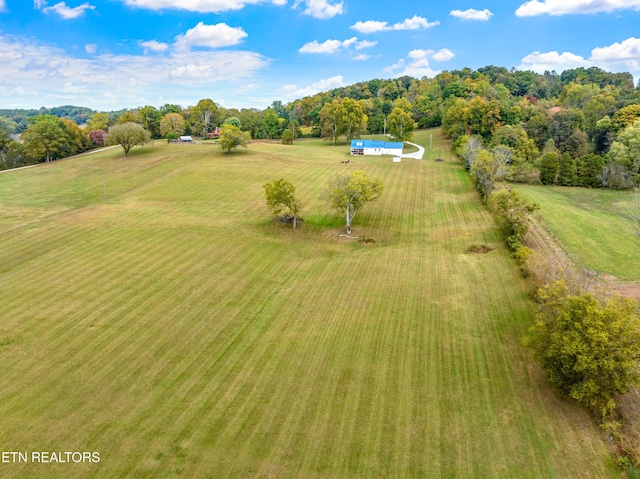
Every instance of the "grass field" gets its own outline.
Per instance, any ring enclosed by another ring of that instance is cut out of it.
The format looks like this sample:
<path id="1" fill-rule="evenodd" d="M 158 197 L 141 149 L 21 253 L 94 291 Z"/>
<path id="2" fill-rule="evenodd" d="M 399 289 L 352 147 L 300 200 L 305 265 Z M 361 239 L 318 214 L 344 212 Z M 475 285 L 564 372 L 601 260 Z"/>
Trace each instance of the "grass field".
<path id="1" fill-rule="evenodd" d="M 609 447 L 587 413 L 551 390 L 520 341 L 534 314 L 524 286 L 492 220 L 481 205 L 466 173 L 452 158 L 436 131 L 433 148 L 423 160 L 393 164 L 389 158 L 360 158 L 345 166 L 348 149 L 310 140 L 291 146 L 255 142 L 245 151 L 224 155 L 212 145 L 157 145 L 133 150 L 126 160 L 119 150 L 0 175 L 0 279 L 2 286 L 0 332 L 0 451 L 98 451 L 101 459 L 97 464 L 0 463 L 0 478 L 148 477 L 275 478 L 517 478 L 619 477 Z M 381 200 L 364 208 L 353 224 L 354 234 L 375 240 L 372 245 L 337 237 L 344 230 L 341 216 L 328 210 L 320 196 L 329 176 L 338 171 L 359 168 L 384 179 L 386 190 Z M 269 218 L 261 185 L 280 176 L 294 183 L 304 204 L 304 222 L 296 233 Z M 486 255 L 465 253 L 475 243 L 496 249 Z M 429 147 L 429 132 L 417 132 L 417 142 Z"/>
<path id="2" fill-rule="evenodd" d="M 540 214 L 544 222 L 572 255 L 582 264 L 595 271 L 612 275 L 622 280 L 640 281 L 640 242 L 633 232 L 631 222 L 628 216 L 628 211 L 632 206 L 634 193 L 627 191 L 616 191 L 597 189 L 516 185 L 516 189 L 541 206 Z"/>

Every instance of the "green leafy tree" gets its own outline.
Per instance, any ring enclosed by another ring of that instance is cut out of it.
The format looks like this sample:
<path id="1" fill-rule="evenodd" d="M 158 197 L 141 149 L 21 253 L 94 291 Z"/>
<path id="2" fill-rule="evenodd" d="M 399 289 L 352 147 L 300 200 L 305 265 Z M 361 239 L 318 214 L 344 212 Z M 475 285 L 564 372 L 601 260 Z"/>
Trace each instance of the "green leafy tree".
<path id="1" fill-rule="evenodd" d="M 73 155 L 90 149 L 92 142 L 88 134 L 79 127 L 76 122 L 69 118 L 62 118 L 60 119 L 69 140 L 65 148 L 65 156 Z"/>
<path id="2" fill-rule="evenodd" d="M 205 138 L 210 131 L 212 131 L 214 124 L 217 122 L 220 108 L 217 104 L 210 99 L 203 99 L 198 102 L 196 106 L 191 109 L 192 125 L 192 132 L 196 132 Z"/>
<path id="3" fill-rule="evenodd" d="M 237 117 L 230 117 L 224 120 L 224 124 L 230 124 L 235 126 L 240 129 L 242 128 L 242 124 L 241 120 Z"/>
<path id="4" fill-rule="evenodd" d="M 95 131 L 100 130 L 107 131 L 109 126 L 109 118 L 107 113 L 100 113 L 98 112 L 93 114 L 87 123 L 87 129 L 90 131 Z"/>
<path id="5" fill-rule="evenodd" d="M 293 140 L 294 140 L 292 131 L 290 129 L 286 129 L 283 131 L 282 138 L 282 144 L 289 145 L 293 144 Z"/>
<path id="6" fill-rule="evenodd" d="M 142 124 L 142 120 L 138 111 L 136 110 L 130 110 L 128 111 L 124 111 L 118 118 L 116 122 L 117 124 L 121 124 L 132 123 Z"/>
<path id="7" fill-rule="evenodd" d="M 296 229 L 297 223 L 302 206 L 298 199 L 295 198 L 295 187 L 289 182 L 283 179 L 279 179 L 266 183 L 263 187 L 265 189 L 267 205 L 272 211 L 274 215 L 279 216 L 284 214 L 286 218 L 291 220 L 294 230 Z"/>
<path id="8" fill-rule="evenodd" d="M 497 130 L 492 139 L 494 145 L 504 145 L 513 148 L 515 157 L 523 161 L 533 162 L 540 153 L 534 141 L 528 135 L 525 129 L 519 125 L 505 125 Z"/>
<path id="9" fill-rule="evenodd" d="M 555 153 L 546 153 L 542 158 L 540 164 L 540 179 L 543 185 L 551 185 L 555 184 L 559 169 L 559 164 L 558 155 Z"/>
<path id="10" fill-rule="evenodd" d="M 160 130 L 160 123 L 162 119 L 163 115 L 159 110 L 152 106 L 148 105 L 138 109 L 138 113 L 141 120 L 143 126 L 150 134 L 152 138 L 160 138 L 162 134 Z"/>
<path id="11" fill-rule="evenodd" d="M 530 215 L 535 211 L 539 209 L 538 205 L 521 196 L 519 192 L 515 190 L 500 189 L 491 193 L 489 197 L 488 204 L 496 216 L 498 222 L 504 234 L 507 243 L 511 249 L 515 251 L 521 244 L 529 229 L 530 219 Z"/>
<path id="12" fill-rule="evenodd" d="M 390 135 L 397 141 L 402 142 L 411 140 L 413 136 L 414 126 L 414 122 L 411 113 L 400 107 L 394 107 L 387 119 L 387 129 Z"/>
<path id="13" fill-rule="evenodd" d="M 640 104 L 634 103 L 618 110 L 613 116 L 613 125 L 616 130 L 620 130 L 632 125 L 637 121 L 640 120 Z"/>
<path id="14" fill-rule="evenodd" d="M 578 184 L 577 169 L 577 164 L 575 159 L 567 152 L 566 152 L 561 155 L 559 165 L 558 184 L 564 186 L 575 186 Z"/>
<path id="15" fill-rule="evenodd" d="M 640 371 L 637 364 L 640 359 L 640 327 L 637 306 L 628 300 L 613 296 L 601 302 L 593 294 L 569 295 L 566 283 L 560 281 L 541 289 L 538 295 L 541 302 L 541 310 L 534 325 L 531 329 L 527 342 L 533 349 L 552 383 L 579 402 L 597 412 L 604 419 L 615 410 L 615 395 L 627 392 L 634 386 L 640 384 Z"/>
<path id="16" fill-rule="evenodd" d="M 113 125 L 109 130 L 108 143 L 111 145 L 119 145 L 123 147 L 123 149 L 126 157 L 133 146 L 142 146 L 151 140 L 150 135 L 139 123 L 130 122 L 128 123 Z"/>
<path id="17" fill-rule="evenodd" d="M 177 113 L 167 113 L 162 119 L 160 123 L 160 131 L 163 136 L 168 138 L 168 135 L 173 134 L 176 138 L 184 134 L 186 130 L 186 124 L 185 120 L 183 116 Z"/>
<path id="18" fill-rule="evenodd" d="M 364 111 L 360 103 L 350 98 L 343 99 L 341 104 L 342 114 L 340 119 L 343 124 L 341 129 L 344 131 L 348 144 L 354 136 L 365 130 L 368 118 L 364 113 Z"/>
<path id="19" fill-rule="evenodd" d="M 383 191 L 383 184 L 381 179 L 371 177 L 363 171 L 355 171 L 348 173 L 340 173 L 331 178 L 327 190 L 327 198 L 330 205 L 335 209 L 345 214 L 347 235 L 351 235 L 351 223 L 358 212 L 365 204 L 373 201 L 379 198 Z"/>
<path id="20" fill-rule="evenodd" d="M 616 140 L 611 145 L 609 154 L 612 160 L 626 167 L 634 173 L 640 173 L 640 120 L 633 123 L 620 132 Z"/>
<path id="21" fill-rule="evenodd" d="M 59 157 L 64 153 L 69 141 L 69 137 L 64 125 L 60 119 L 51 115 L 40 115 L 31 119 L 29 125 L 21 136 L 24 143 L 27 154 L 37 160 L 44 160 L 48 162 Z"/>
<path id="22" fill-rule="evenodd" d="M 281 120 L 277 113 L 275 109 L 271 108 L 267 108 L 263 113 L 262 119 L 261 123 L 260 128 L 264 137 L 268 139 L 272 139 L 280 137 L 280 130 Z"/>
<path id="23" fill-rule="evenodd" d="M 326 139 L 331 139 L 334 146 L 336 145 L 338 136 L 343 133 L 344 122 L 342 121 L 343 113 L 343 108 L 341 102 L 335 97 L 331 102 L 325 103 L 320 112 L 320 119 L 322 130 L 322 137 Z"/>
<path id="24" fill-rule="evenodd" d="M 495 183 L 504 179 L 508 171 L 504 155 L 497 156 L 486 150 L 480 150 L 478 153 L 474 162 L 470 169 L 470 172 L 474 179 L 478 190 L 481 194 L 485 203 L 494 189 Z"/>
<path id="25" fill-rule="evenodd" d="M 594 154 L 590 154 L 576 160 L 577 168 L 577 186 L 585 186 L 595 188 L 602 186 L 602 173 L 605 166 L 604 160 L 601 156 Z"/>
<path id="26" fill-rule="evenodd" d="M 1 128 L 0 129 L 0 158 L 1 162 L 0 165 L 0 169 L 8 169 L 7 164 L 7 156 L 10 143 L 12 143 L 12 139 L 7 131 Z"/>
<path id="27" fill-rule="evenodd" d="M 248 132 L 244 132 L 234 125 L 228 124 L 223 124 L 221 127 L 221 133 L 218 141 L 221 147 L 227 151 L 227 153 L 231 153 L 231 150 L 239 146 L 246 147 L 250 142 L 250 137 Z"/>

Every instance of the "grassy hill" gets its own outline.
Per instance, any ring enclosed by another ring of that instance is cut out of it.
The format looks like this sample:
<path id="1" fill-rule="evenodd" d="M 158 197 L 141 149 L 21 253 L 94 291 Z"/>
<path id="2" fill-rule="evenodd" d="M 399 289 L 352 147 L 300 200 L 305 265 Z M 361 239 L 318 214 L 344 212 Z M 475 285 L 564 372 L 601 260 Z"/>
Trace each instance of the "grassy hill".
<path id="1" fill-rule="evenodd" d="M 534 314 L 525 288 L 490 216 L 481 205 L 466 172 L 447 154 L 448 147 L 434 131 L 434 148 L 425 160 L 393 164 L 389 158 L 359 158 L 347 165 L 348 149 L 310 140 L 291 146 L 255 142 L 248 150 L 226 155 L 212 145 L 157 145 L 134 150 L 126 160 L 118 150 L 0 175 L 0 281 L 2 285 L 0 335 L 0 451 L 98 451 L 99 464 L 0 464 L 1 477 L 191 477 L 248 478 L 619 477 L 608 447 L 588 414 L 551 390 L 520 341 Z M 333 172 L 359 168 L 384 179 L 386 190 L 381 200 L 364 208 L 353 224 L 354 234 L 375 240 L 369 244 L 337 237 L 343 230 L 343 218 L 327 209 L 320 195 Z M 304 206 L 304 222 L 296 233 L 269 218 L 261 184 L 282 177 L 296 184 Z M 467 254 L 473 244 L 495 248 L 488 254 Z M 418 132 L 417 141 L 429 148 L 429 132 Z"/>
<path id="2" fill-rule="evenodd" d="M 632 206 L 634 193 L 627 191 L 617 191 L 598 189 L 517 185 L 516 189 L 522 191 L 524 195 L 541 205 L 540 215 L 545 223 L 574 257 L 582 264 L 595 271 L 612 275 L 622 280 L 640 281 L 640 244 L 632 229 L 632 225 L 627 212 Z"/>

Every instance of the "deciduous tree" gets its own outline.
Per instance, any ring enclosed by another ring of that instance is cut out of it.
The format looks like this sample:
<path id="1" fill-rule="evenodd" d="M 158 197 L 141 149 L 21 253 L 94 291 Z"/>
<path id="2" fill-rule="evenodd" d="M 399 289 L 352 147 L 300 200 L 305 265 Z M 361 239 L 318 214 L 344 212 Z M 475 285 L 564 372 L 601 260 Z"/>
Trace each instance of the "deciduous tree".
<path id="1" fill-rule="evenodd" d="M 287 220 L 291 220 L 294 230 L 296 229 L 297 223 L 302 205 L 295 196 L 295 186 L 289 182 L 283 179 L 279 179 L 266 183 L 263 187 L 265 189 L 267 205 L 272 211 L 274 215 L 278 216 L 284 214 Z"/>
<path id="2" fill-rule="evenodd" d="M 64 126 L 59 118 L 51 115 L 40 115 L 32 119 L 26 130 L 22 134 L 22 139 L 24 143 L 27 154 L 37 160 L 44 160 L 48 162 L 61 156 L 69 142 L 69 138 Z"/>
<path id="3" fill-rule="evenodd" d="M 383 191 L 383 184 L 381 179 L 371 177 L 363 171 L 354 171 L 349 173 L 341 173 L 334 176 L 329 182 L 327 193 L 328 201 L 333 208 L 345 214 L 347 235 L 351 235 L 351 224 L 353 219 L 361 208 L 367 203 L 375 200 L 379 198 Z"/>
<path id="4" fill-rule="evenodd" d="M 336 97 L 330 102 L 325 104 L 320 111 L 320 120 L 322 128 L 322 137 L 326 139 L 331 139 L 333 145 L 336 145 L 337 137 L 343 133 L 343 126 L 344 124 L 342 120 L 343 112 L 343 108 L 341 102 Z"/>
<path id="5" fill-rule="evenodd" d="M 227 153 L 231 153 L 231 150 L 239 146 L 246 147 L 250 142 L 250 137 L 248 132 L 244 132 L 234 125 L 228 124 L 222 124 L 221 131 L 219 139 L 219 143 L 222 148 L 227 150 Z"/>
<path id="6" fill-rule="evenodd" d="M 595 411 L 604 419 L 615 410 L 615 395 L 629 391 L 631 387 L 640 384 L 640 371 L 637 364 L 640 359 L 640 324 L 637 307 L 630 301 L 615 296 L 601 301 L 591 294 L 569 296 L 566 284 L 561 281 L 541 289 L 538 295 L 542 307 L 528 340 L 552 383 L 584 405 Z"/>
<path id="7" fill-rule="evenodd" d="M 160 123 L 160 131 L 162 136 L 166 137 L 170 134 L 175 134 L 173 135 L 179 136 L 183 135 L 186 129 L 186 123 L 182 115 L 175 113 L 167 113 L 162 119 Z"/>
<path id="8" fill-rule="evenodd" d="M 400 107 L 394 107 L 387 119 L 387 128 L 390 135 L 396 140 L 401 142 L 412 140 L 414 128 L 414 122 L 411 113 Z"/>
<path id="9" fill-rule="evenodd" d="M 128 122 L 130 123 L 119 124 L 112 126 L 109 130 L 108 143 L 111 145 L 122 145 L 125 155 L 126 157 L 133 146 L 142 146 L 150 141 L 150 135 L 139 123 Z"/>

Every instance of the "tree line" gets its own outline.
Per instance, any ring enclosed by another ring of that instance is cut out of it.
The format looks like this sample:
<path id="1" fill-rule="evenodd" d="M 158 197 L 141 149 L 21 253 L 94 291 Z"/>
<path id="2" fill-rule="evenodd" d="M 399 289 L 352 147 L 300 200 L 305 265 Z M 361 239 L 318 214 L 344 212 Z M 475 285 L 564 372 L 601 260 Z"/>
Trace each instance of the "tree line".
<path id="1" fill-rule="evenodd" d="M 169 135 L 187 134 L 205 138 L 211 136 L 227 119 L 253 139 L 283 139 L 288 143 L 302 136 L 322 137 L 333 143 L 354 138 L 364 133 L 375 134 L 388 133 L 400 141 L 410 140 L 414 128 L 440 127 L 454 142 L 455 150 L 460 156 L 469 142 L 493 155 L 505 155 L 508 178 L 514 181 L 595 187 L 626 188 L 637 183 L 640 167 L 635 150 L 640 128 L 633 125 L 640 117 L 640 92 L 629 73 L 611 73 L 595 67 L 540 74 L 494 66 L 472 69 L 444 71 L 433 78 L 414 78 L 406 76 L 394 79 L 374 79 L 295 100 L 286 104 L 276 100 L 266 109 L 227 109 L 210 99 L 203 99 L 189 108 L 168 103 L 158 108 L 149 105 L 119 112 L 91 113 L 84 128 L 95 143 L 99 143 L 101 134 L 114 124 L 130 122 L 142 125 L 152 138 L 165 138 Z M 8 119 L 0 120 L 0 128 L 9 133 L 16 132 L 6 125 Z M 27 119 L 25 132 L 31 120 Z"/>

